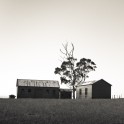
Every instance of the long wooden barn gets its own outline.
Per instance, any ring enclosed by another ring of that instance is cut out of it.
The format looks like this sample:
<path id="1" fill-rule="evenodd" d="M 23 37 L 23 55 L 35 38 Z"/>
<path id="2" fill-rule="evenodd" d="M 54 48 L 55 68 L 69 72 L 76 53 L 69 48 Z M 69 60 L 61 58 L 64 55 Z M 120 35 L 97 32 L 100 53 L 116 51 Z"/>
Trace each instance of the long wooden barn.
<path id="1" fill-rule="evenodd" d="M 17 98 L 59 98 L 59 87 L 60 89 L 59 83 L 58 81 L 50 80 L 38 80 L 22 79 L 17 79 Z"/>
<path id="2" fill-rule="evenodd" d="M 76 92 L 76 98 L 79 99 L 101 99 L 99 98 L 106 99 L 110 99 L 111 97 L 111 84 L 102 79 L 97 81 L 92 81 L 86 82 L 78 86 L 77 85 Z"/>

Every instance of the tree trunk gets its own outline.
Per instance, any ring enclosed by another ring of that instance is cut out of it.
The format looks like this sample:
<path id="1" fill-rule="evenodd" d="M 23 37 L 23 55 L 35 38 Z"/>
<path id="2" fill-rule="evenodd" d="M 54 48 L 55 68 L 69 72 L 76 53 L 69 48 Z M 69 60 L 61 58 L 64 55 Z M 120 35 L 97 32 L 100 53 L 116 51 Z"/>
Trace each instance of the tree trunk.
<path id="1" fill-rule="evenodd" d="M 73 99 L 77 99 L 75 97 L 75 87 L 73 85 Z"/>

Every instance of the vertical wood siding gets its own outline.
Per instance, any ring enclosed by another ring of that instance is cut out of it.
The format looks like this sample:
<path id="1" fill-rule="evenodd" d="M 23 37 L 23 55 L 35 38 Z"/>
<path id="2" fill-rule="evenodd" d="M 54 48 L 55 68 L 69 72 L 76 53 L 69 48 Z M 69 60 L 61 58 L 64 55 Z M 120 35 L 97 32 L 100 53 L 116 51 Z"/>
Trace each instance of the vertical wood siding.
<path id="1" fill-rule="evenodd" d="M 106 98 L 110 99 L 111 97 L 111 84 L 108 83 L 102 79 L 101 80 L 94 82 L 90 84 L 85 84 L 87 85 L 84 84 L 77 87 L 76 92 L 77 99 L 84 99 L 97 98 L 101 98 L 106 99 Z M 85 92 L 86 90 L 85 89 L 87 88 L 87 96 Z"/>
<path id="2" fill-rule="evenodd" d="M 17 89 L 17 98 L 59 98 L 59 88 L 57 88 L 51 87 L 53 88 L 47 87 L 31 87 L 19 86 Z"/>
<path id="3" fill-rule="evenodd" d="M 111 96 L 111 85 L 108 85 L 110 84 L 103 82 L 105 81 L 102 81 L 98 82 L 94 84 L 93 85 L 93 90 L 92 94 L 93 94 L 92 98 L 105 98 L 103 99 L 109 98 L 110 100 Z"/>
<path id="4" fill-rule="evenodd" d="M 87 85 L 83 86 L 77 87 L 76 94 L 77 99 L 82 99 L 86 98 L 87 99 L 92 98 L 92 85 Z M 85 95 L 85 88 L 87 88 L 87 95 Z M 81 88 L 81 93 L 80 91 Z"/>

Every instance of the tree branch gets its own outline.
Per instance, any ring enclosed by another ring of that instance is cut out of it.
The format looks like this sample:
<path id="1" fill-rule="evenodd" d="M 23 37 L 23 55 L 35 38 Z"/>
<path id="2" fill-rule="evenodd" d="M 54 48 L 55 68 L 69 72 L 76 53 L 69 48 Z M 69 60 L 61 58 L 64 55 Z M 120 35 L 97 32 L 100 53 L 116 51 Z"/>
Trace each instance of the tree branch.
<path id="1" fill-rule="evenodd" d="M 73 57 L 74 47 L 73 43 L 71 43 L 72 47 L 72 50 L 70 52 L 71 57 Z"/>

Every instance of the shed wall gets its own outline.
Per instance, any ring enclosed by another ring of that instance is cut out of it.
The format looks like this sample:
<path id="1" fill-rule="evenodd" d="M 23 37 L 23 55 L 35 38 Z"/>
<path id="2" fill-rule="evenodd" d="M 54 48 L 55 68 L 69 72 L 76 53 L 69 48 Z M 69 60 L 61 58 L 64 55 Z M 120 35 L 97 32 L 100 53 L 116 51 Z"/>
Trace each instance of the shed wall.
<path id="1" fill-rule="evenodd" d="M 81 99 L 86 98 L 87 99 L 92 98 L 92 85 L 83 85 L 85 86 L 81 86 L 77 87 L 76 92 L 76 97 L 77 99 Z M 85 95 L 85 90 L 87 87 L 87 95 Z"/>
<path id="2" fill-rule="evenodd" d="M 71 99 L 72 97 L 72 91 L 60 90 L 60 98 L 63 99 Z"/>
<path id="3" fill-rule="evenodd" d="M 110 100 L 111 96 L 111 85 L 108 85 L 110 84 L 103 82 L 105 81 L 102 81 L 98 82 L 94 84 L 93 83 L 92 94 L 92 98 L 105 98 L 103 99 L 109 98 Z"/>
<path id="4" fill-rule="evenodd" d="M 18 86 L 17 89 L 17 98 L 59 98 L 59 88 L 57 88 L 51 87 L 53 88 L 49 87 L 30 87 L 22 86 Z"/>

